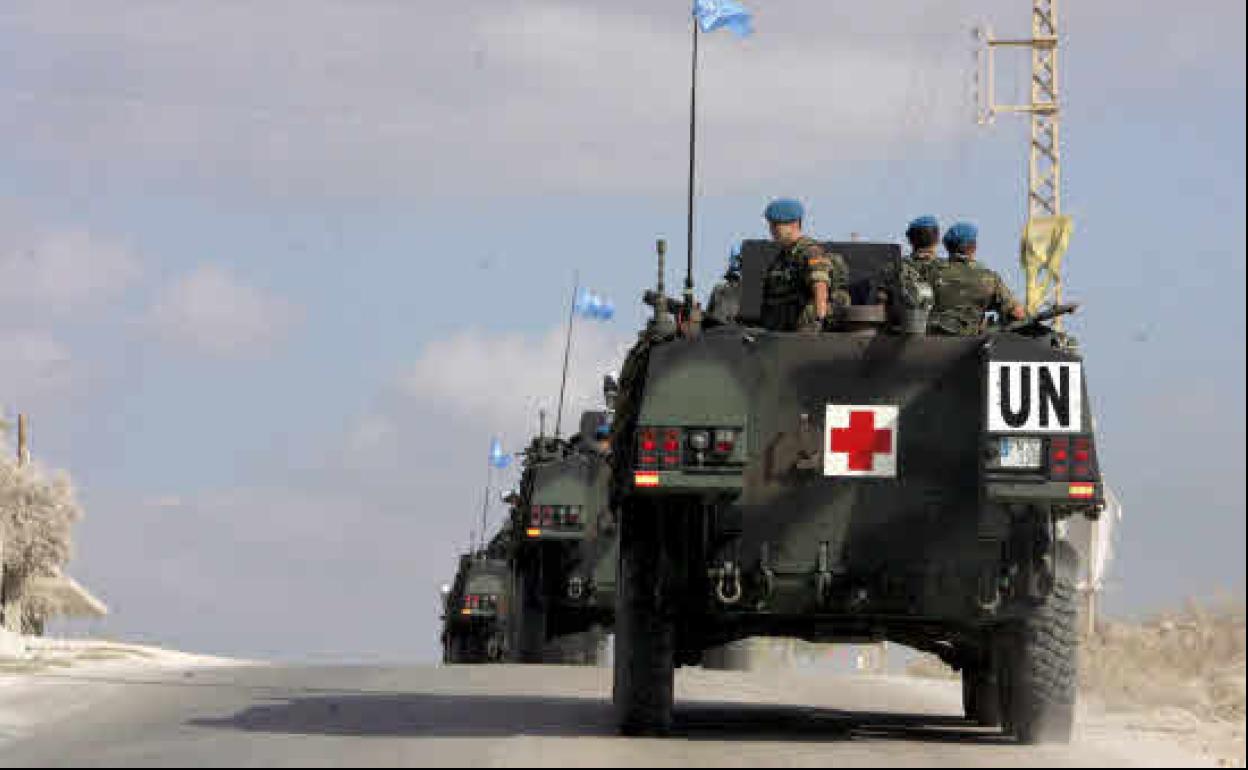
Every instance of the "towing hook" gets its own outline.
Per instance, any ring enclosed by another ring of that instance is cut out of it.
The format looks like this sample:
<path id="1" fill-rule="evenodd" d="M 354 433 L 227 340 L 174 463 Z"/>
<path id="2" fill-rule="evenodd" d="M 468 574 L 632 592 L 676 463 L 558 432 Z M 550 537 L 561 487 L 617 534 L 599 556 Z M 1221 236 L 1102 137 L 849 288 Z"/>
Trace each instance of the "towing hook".
<path id="1" fill-rule="evenodd" d="M 722 570 L 718 570 L 718 579 L 715 583 L 714 591 L 716 599 L 724 605 L 733 605 L 740 601 L 743 593 L 741 583 L 739 569 L 733 564 L 727 561 Z"/>

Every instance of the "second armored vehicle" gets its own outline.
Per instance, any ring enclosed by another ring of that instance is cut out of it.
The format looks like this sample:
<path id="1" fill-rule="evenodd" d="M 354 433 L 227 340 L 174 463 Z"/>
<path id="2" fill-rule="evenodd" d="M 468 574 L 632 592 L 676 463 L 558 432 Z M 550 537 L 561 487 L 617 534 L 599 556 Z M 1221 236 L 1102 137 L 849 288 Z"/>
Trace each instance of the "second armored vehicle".
<path id="1" fill-rule="evenodd" d="M 515 613 L 512 640 L 513 657 L 522 662 L 594 662 L 612 616 L 614 519 L 607 507 L 609 471 L 605 458 L 605 412 L 587 412 L 582 416 L 581 431 L 569 440 L 537 436 L 526 451 L 519 492 L 512 499 L 512 528 L 515 535 L 511 551 Z"/>

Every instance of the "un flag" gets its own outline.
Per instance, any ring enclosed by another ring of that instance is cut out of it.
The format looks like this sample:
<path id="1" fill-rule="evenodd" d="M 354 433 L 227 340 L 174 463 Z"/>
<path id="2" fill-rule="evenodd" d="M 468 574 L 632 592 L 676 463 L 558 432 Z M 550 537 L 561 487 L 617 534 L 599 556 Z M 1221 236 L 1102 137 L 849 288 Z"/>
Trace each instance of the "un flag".
<path id="1" fill-rule="evenodd" d="M 702 32 L 707 33 L 726 27 L 739 37 L 743 38 L 752 33 L 752 17 L 750 12 L 740 3 L 735 0 L 694 0 L 693 13 Z"/>

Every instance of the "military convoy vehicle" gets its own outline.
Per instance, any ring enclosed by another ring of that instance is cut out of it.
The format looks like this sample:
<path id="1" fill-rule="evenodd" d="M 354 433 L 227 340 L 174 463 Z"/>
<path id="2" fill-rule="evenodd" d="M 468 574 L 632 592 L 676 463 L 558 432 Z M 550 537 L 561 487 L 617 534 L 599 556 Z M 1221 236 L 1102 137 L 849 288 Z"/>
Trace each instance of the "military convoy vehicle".
<path id="1" fill-rule="evenodd" d="M 655 316 L 623 367 L 612 444 L 612 496 L 620 527 L 614 694 L 618 723 L 624 733 L 663 732 L 671 724 L 674 667 L 697 664 L 705 650 L 751 636 L 784 636 L 818 642 L 892 641 L 932 654 L 961 671 L 967 717 L 1028 742 L 1069 739 L 1075 695 L 1076 629 L 1074 583 L 1078 557 L 1064 533 L 1072 516 L 1097 517 L 1104 498 L 1081 354 L 1070 339 L 1044 323 L 1065 307 L 1012 326 L 991 326 L 972 338 L 927 335 L 922 324 L 894 324 L 878 301 L 881 276 L 901 258 L 896 244 L 825 243 L 847 260 L 853 301 L 824 332 L 786 332 L 761 329 L 764 278 L 777 247 L 759 241 L 743 243 L 739 303 L 731 317 L 705 318 L 662 294 L 662 243 L 659 290 L 648 294 Z"/>
<path id="2" fill-rule="evenodd" d="M 519 662 L 595 662 L 614 611 L 614 520 L 607 506 L 609 471 L 605 458 L 605 425 L 609 414 L 597 411 L 583 413 L 580 432 L 568 439 L 537 436 L 526 450 L 519 491 L 512 497 L 511 525 L 514 536 L 510 555 L 515 612 L 512 634 L 513 658 Z"/>
<path id="3" fill-rule="evenodd" d="M 443 597 L 443 628 L 442 632 L 443 662 L 451 664 L 501 662 L 506 658 L 510 608 L 509 591 L 510 576 L 507 562 L 496 558 L 490 558 L 484 550 L 471 554 L 461 554 L 455 579 Z"/>

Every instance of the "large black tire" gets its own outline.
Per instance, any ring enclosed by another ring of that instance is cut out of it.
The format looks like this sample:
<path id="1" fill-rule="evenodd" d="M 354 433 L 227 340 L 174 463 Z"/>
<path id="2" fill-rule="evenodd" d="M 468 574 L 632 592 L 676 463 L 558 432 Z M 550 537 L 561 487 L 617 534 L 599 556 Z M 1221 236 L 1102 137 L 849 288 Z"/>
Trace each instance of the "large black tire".
<path id="1" fill-rule="evenodd" d="M 1078 639 L 1076 589 L 1068 579 L 1058 578 L 1047 598 L 1032 609 L 1020 624 L 1005 632 L 1000 647 L 1002 653 L 999 672 L 1005 731 L 1024 744 L 1069 742 L 1073 728 L 1077 682 Z"/>
<path id="2" fill-rule="evenodd" d="M 473 651 L 472 639 L 470 635 L 458 632 L 452 632 L 448 634 L 444 659 L 451 664 L 465 664 L 475 662 Z"/>
<path id="3" fill-rule="evenodd" d="M 723 671 L 750 671 L 750 649 L 746 639 L 709 648 L 703 651 L 701 664 L 703 669 Z"/>
<path id="4" fill-rule="evenodd" d="M 1001 693 L 997 683 L 996 674 L 990 666 L 981 664 L 970 664 L 962 670 L 962 690 L 964 711 L 967 719 L 984 727 L 998 727 L 1002 721 Z"/>
<path id="5" fill-rule="evenodd" d="M 626 510 L 621 523 L 616 621 L 616 644 L 613 667 L 614 680 L 613 697 L 618 728 L 625 735 L 665 734 L 671 727 L 673 703 L 675 630 L 671 618 L 667 616 L 661 594 L 664 582 L 660 521 L 655 511 L 647 507 L 634 507 Z"/>
<path id="6" fill-rule="evenodd" d="M 548 662 L 546 651 L 547 618 L 541 590 L 541 577 L 534 565 L 530 565 L 519 574 L 518 587 L 515 647 L 517 661 L 524 663 L 541 663 Z"/>

